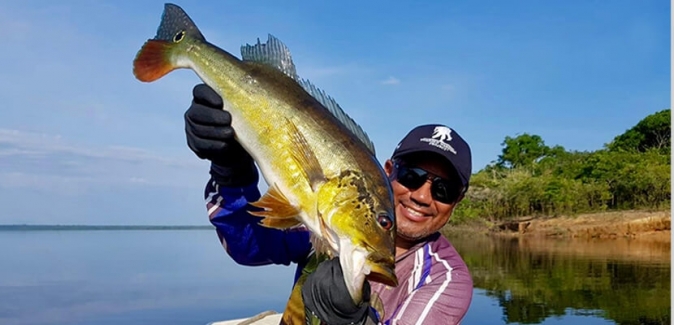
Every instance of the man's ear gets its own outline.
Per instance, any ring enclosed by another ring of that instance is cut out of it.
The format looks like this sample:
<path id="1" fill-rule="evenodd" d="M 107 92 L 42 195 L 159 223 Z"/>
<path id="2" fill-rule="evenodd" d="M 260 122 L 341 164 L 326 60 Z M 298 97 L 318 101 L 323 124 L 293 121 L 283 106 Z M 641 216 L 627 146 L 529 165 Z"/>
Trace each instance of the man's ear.
<path id="1" fill-rule="evenodd" d="M 387 159 L 385 162 L 384 167 L 384 169 L 389 179 L 391 179 L 391 176 L 394 168 L 393 163 L 391 159 Z"/>

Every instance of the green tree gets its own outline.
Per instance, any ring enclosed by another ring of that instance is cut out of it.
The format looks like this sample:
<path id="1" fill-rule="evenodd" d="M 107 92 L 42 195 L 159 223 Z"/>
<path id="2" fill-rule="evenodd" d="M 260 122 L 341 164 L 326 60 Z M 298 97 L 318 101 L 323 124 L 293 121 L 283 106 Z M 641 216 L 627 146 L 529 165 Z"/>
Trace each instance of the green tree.
<path id="1" fill-rule="evenodd" d="M 497 160 L 472 176 L 471 185 L 464 199 L 454 212 L 452 222 L 462 222 L 472 219 L 483 219 L 495 221 L 524 216 L 551 216 L 620 209 L 651 208 L 660 209 L 669 208 L 671 200 L 671 174 L 669 109 L 646 117 L 626 133 L 615 138 L 608 148 L 591 151 L 568 151 L 561 146 L 548 147 L 540 136 L 525 133 L 514 137 L 506 137 L 502 144 L 502 153 Z"/>
<path id="2" fill-rule="evenodd" d="M 497 165 L 499 166 L 511 168 L 531 166 L 535 162 L 549 154 L 551 150 L 544 142 L 540 136 L 526 133 L 513 137 L 507 136 L 501 145 L 503 145 L 502 154 L 498 156 Z"/>
<path id="3" fill-rule="evenodd" d="M 610 151 L 631 151 L 644 152 L 650 149 L 657 149 L 664 153 L 669 154 L 671 146 L 671 109 L 666 109 L 647 116 L 631 128 L 624 133 L 615 137 L 607 146 Z"/>

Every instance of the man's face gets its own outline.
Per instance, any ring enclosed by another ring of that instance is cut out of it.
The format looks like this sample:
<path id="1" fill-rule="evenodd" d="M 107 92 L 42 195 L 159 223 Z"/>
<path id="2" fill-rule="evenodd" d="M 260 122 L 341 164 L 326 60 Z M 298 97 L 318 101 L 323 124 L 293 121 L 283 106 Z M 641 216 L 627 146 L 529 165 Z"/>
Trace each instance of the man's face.
<path id="1" fill-rule="evenodd" d="M 419 187 L 415 189 L 404 186 L 398 181 L 398 171 L 391 160 L 387 160 L 384 167 L 386 172 L 390 177 L 395 201 L 395 208 L 398 237 L 406 244 L 412 245 L 417 241 L 441 229 L 448 221 L 455 206 L 461 198 L 452 203 L 444 203 L 432 198 L 432 180 L 427 180 Z M 458 187 L 460 183 L 456 174 L 443 158 L 431 153 L 416 153 L 406 157 L 401 161 L 404 166 L 420 168 L 435 175 L 447 180 L 454 186 Z"/>

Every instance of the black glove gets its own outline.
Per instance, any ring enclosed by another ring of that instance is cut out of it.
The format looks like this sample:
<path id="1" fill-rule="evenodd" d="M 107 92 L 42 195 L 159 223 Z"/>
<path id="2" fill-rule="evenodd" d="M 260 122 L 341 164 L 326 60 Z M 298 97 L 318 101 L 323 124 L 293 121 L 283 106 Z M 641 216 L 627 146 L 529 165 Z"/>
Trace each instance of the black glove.
<path id="1" fill-rule="evenodd" d="M 349 293 L 343 278 L 343 273 L 338 257 L 325 261 L 319 264 L 315 272 L 309 275 L 306 280 L 301 289 L 302 295 L 307 313 L 311 312 L 315 315 L 323 322 L 331 325 L 354 324 L 364 324 L 367 319 L 369 312 L 370 288 L 368 281 L 364 282 L 362 303 L 359 306 L 355 305 Z"/>
<path id="2" fill-rule="evenodd" d="M 188 147 L 200 158 L 212 161 L 210 172 L 214 180 L 222 186 L 235 187 L 249 185 L 257 182 L 258 176 L 253 159 L 237 141 L 234 136 L 235 131 L 231 126 L 231 114 L 224 110 L 222 98 L 211 88 L 205 84 L 198 84 L 193 89 L 193 102 L 184 115 L 185 121 L 185 129 Z"/>

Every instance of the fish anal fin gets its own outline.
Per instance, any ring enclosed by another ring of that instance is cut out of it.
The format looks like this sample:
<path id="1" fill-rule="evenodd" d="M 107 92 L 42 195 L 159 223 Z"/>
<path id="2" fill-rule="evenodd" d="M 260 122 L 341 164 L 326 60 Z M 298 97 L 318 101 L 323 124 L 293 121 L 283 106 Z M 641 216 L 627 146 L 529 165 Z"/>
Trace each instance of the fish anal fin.
<path id="1" fill-rule="evenodd" d="M 302 296 L 301 291 L 308 276 L 312 273 L 314 273 L 319 264 L 331 257 L 316 253 L 311 253 L 304 267 L 301 271 L 300 275 L 293 287 L 291 294 L 289 298 L 282 316 L 282 320 L 281 324 L 289 325 L 293 324 L 308 324 L 306 325 L 322 324 L 318 318 L 310 314 L 305 314 L 305 305 Z"/>

